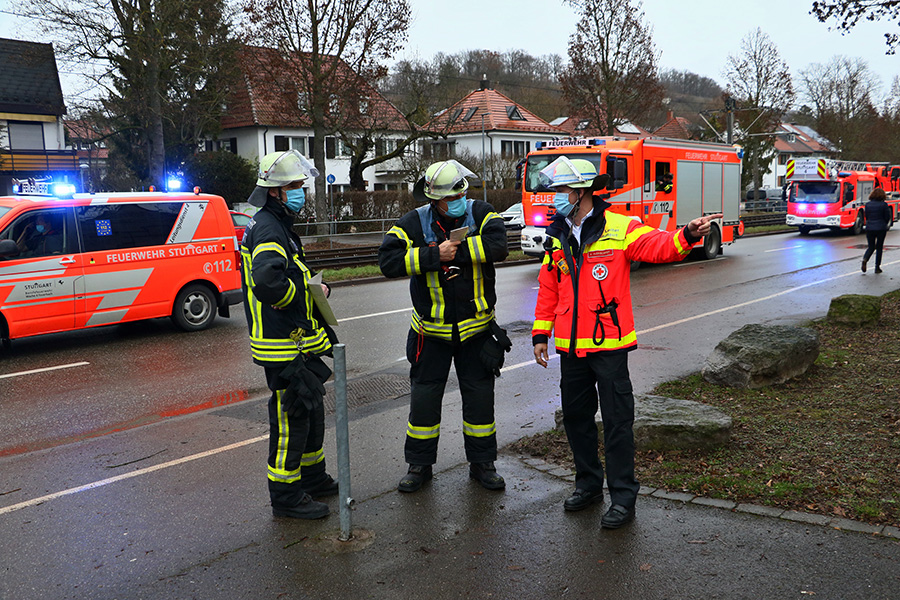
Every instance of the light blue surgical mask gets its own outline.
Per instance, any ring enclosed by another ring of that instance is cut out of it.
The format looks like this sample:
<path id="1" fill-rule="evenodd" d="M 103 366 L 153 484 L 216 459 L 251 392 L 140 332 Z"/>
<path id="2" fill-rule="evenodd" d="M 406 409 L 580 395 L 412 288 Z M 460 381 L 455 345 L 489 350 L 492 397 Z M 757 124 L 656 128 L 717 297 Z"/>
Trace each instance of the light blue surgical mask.
<path id="1" fill-rule="evenodd" d="M 454 200 L 447 201 L 447 210 L 446 212 L 447 216 L 455 218 L 462 216 L 466 210 L 466 204 L 467 200 L 465 196 Z"/>
<path id="2" fill-rule="evenodd" d="M 565 217 L 568 217 L 575 205 L 569 202 L 569 193 L 557 192 L 554 197 L 553 204 L 557 213 Z"/>
<path id="3" fill-rule="evenodd" d="M 45 230 L 45 226 L 42 224 L 37 224 L 35 227 L 37 232 L 39 233 L 43 233 Z"/>
<path id="4" fill-rule="evenodd" d="M 303 188 L 294 189 L 286 190 L 286 198 L 285 205 L 288 210 L 294 213 L 298 213 L 303 207 L 305 203 L 305 193 Z"/>

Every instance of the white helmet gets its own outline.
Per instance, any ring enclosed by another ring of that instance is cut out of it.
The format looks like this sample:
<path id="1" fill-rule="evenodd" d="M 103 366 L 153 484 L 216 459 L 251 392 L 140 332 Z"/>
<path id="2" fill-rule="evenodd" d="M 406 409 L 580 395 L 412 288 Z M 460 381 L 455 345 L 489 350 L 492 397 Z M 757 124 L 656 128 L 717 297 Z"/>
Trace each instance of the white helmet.
<path id="1" fill-rule="evenodd" d="M 285 186 L 298 181 L 302 181 L 310 177 L 318 177 L 319 172 L 308 159 L 295 149 L 289 151 L 269 153 L 260 160 L 258 179 L 256 186 L 269 188 Z"/>
<path id="2" fill-rule="evenodd" d="M 446 197 L 457 196 L 465 193 L 468 188 L 467 177 L 476 177 L 474 173 L 456 160 L 451 159 L 434 163 L 427 168 L 424 176 L 414 185 L 413 194 L 419 201 L 429 201 L 440 200 Z"/>

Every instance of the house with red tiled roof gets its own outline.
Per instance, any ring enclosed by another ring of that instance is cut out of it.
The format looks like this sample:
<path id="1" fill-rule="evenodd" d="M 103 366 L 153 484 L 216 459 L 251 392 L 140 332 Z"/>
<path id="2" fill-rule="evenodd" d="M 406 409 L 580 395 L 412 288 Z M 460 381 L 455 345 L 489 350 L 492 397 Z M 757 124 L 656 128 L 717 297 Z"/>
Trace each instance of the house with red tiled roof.
<path id="1" fill-rule="evenodd" d="M 675 117 L 673 111 L 669 110 L 667 114 L 666 122 L 660 127 L 653 131 L 652 136 L 657 137 L 691 140 L 695 138 L 691 132 L 692 123 L 688 119 L 681 117 Z"/>
<path id="2" fill-rule="evenodd" d="M 566 132 L 548 123 L 508 97 L 490 87 L 490 81 L 482 80 L 480 88 L 471 92 L 449 108 L 443 111 L 424 127 L 432 131 L 446 131 L 447 139 L 424 140 L 421 145 L 424 158 L 437 160 L 456 156 L 465 152 L 475 156 L 487 155 L 513 159 L 522 158 L 534 148 L 534 143 L 556 137 L 565 136 Z"/>
<path id="3" fill-rule="evenodd" d="M 838 152 L 836 147 L 828 140 L 824 138 L 810 127 L 798 125 L 794 123 L 781 123 L 776 131 L 775 149 L 777 153 L 769 170 L 763 177 L 763 187 L 780 187 L 784 185 L 787 162 L 792 159 L 801 158 L 834 158 Z"/>
<path id="4" fill-rule="evenodd" d="M 560 117 L 550 122 L 551 125 L 566 132 L 569 136 L 576 137 L 597 137 L 601 136 L 600 129 L 595 126 L 590 118 L 578 116 L 565 117 Z M 614 136 L 626 139 L 639 139 L 650 136 L 649 132 L 641 127 L 629 122 L 616 126 Z"/>
<path id="5" fill-rule="evenodd" d="M 205 150 L 225 150 L 233 152 L 253 162 L 269 152 L 296 149 L 313 161 L 313 132 L 308 114 L 304 108 L 307 97 L 299 82 L 287 78 L 283 81 L 274 81 L 265 65 L 275 62 L 277 54 L 274 49 L 244 46 L 239 53 L 240 79 L 232 88 L 225 115 L 221 120 L 222 133 L 217 140 L 207 140 Z M 353 93 L 335 99 L 329 109 L 334 111 L 336 128 L 349 133 L 377 128 L 376 154 L 385 154 L 396 149 L 397 143 L 407 137 L 409 126 L 403 114 L 374 88 L 353 72 L 349 65 L 340 61 L 336 76 L 350 82 Z M 335 176 L 334 192 L 349 190 L 349 150 L 336 132 L 325 139 L 326 174 Z M 368 190 L 397 189 L 404 185 L 398 158 L 366 169 L 363 174 Z"/>

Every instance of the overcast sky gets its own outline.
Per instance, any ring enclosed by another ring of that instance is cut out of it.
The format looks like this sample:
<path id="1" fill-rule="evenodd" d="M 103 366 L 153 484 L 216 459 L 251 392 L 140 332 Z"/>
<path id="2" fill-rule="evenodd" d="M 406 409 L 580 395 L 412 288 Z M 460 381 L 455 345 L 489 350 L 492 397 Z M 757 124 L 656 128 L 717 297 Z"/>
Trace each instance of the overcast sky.
<path id="1" fill-rule="evenodd" d="M 863 58 L 882 81 L 882 92 L 889 90 L 893 78 L 900 75 L 900 55 L 886 56 L 883 33 L 898 30 L 896 22 L 860 23 L 852 33 L 844 36 L 830 30 L 808 13 L 813 0 L 643 0 L 645 18 L 652 26 L 656 45 L 661 54 L 661 67 L 686 70 L 706 76 L 724 85 L 723 71 L 727 55 L 740 53 L 740 40 L 758 26 L 772 38 L 794 76 L 812 63 L 824 63 L 836 55 Z M 430 59 L 438 52 L 451 53 L 472 49 L 487 49 L 501 52 L 520 48 L 533 55 L 558 54 L 567 58 L 567 43 L 576 23 L 574 11 L 559 0 L 455 0 L 448 2 L 433 0 L 410 0 L 414 17 L 406 49 L 398 57 Z M 26 20 L 10 16 L 19 0 L 0 0 L 0 38 L 35 39 Z M 72 92 L 64 79 L 64 94 Z"/>

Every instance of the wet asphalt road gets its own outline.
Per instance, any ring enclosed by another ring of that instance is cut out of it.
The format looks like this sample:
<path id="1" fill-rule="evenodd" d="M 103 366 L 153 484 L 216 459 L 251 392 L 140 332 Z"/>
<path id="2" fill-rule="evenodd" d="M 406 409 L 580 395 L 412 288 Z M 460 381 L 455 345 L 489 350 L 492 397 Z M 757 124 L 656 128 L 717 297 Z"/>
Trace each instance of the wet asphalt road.
<path id="1" fill-rule="evenodd" d="M 0 598 L 149 598 L 464 597 L 773 598 L 814 596 L 820 598 L 897 598 L 900 550 L 896 541 L 642 497 L 635 526 L 612 534 L 597 530 L 600 509 L 567 516 L 560 507 L 572 484 L 536 471 L 505 453 L 499 464 L 510 485 L 504 494 L 491 494 L 468 482 L 462 453 L 458 393 L 447 393 L 438 475 L 429 489 L 409 497 L 392 491 L 402 471 L 402 438 L 406 415 L 405 398 L 375 402 L 351 411 L 351 451 L 355 525 L 375 534 L 370 546 L 335 555 L 315 540 L 335 533 L 337 517 L 314 523 L 273 521 L 266 505 L 264 462 L 266 423 L 260 369 L 248 361 L 244 317 L 239 313 L 204 333 L 185 335 L 161 321 L 19 341 L 0 363 L 0 375 L 83 361 L 89 365 L 0 379 Z M 637 392 L 645 392 L 660 381 L 695 370 L 720 339 L 747 322 L 793 323 L 824 315 L 831 297 L 844 293 L 884 293 L 898 288 L 900 233 L 888 234 L 884 276 L 858 273 L 861 239 L 825 233 L 743 239 L 718 260 L 641 268 L 632 276 L 640 349 L 632 354 L 630 367 Z M 558 398 L 555 361 L 547 372 L 532 364 L 528 332 L 534 300 L 536 263 L 500 269 L 498 318 L 512 330 L 515 347 L 497 384 L 497 419 L 501 446 L 550 426 Z M 386 376 L 404 378 L 403 345 L 408 322 L 406 281 L 336 287 L 332 303 L 343 322 L 338 332 L 347 343 L 350 380 Z M 333 435 L 328 433 L 326 451 L 333 462 Z"/>

